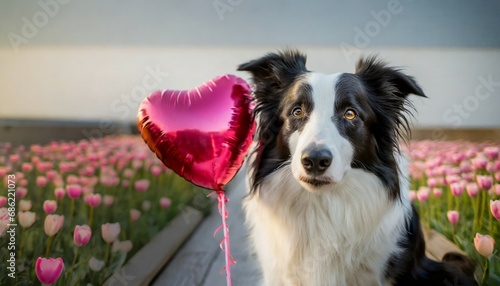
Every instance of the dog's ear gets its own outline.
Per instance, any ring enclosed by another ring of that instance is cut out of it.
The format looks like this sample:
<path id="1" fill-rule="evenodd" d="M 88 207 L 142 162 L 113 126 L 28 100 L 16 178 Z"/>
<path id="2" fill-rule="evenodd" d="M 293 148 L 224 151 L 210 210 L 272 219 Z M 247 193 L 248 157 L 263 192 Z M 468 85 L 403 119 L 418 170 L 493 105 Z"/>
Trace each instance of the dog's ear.
<path id="1" fill-rule="evenodd" d="M 242 64 L 238 68 L 239 71 L 247 71 L 252 74 L 254 83 L 255 83 L 257 91 L 264 89 L 271 91 L 268 89 L 283 89 L 293 81 L 299 75 L 307 71 L 305 66 L 306 62 L 306 56 L 295 50 L 287 50 L 277 53 L 270 53 L 261 58 Z"/>
<path id="2" fill-rule="evenodd" d="M 404 100 L 410 93 L 418 96 L 425 97 L 426 96 L 421 88 L 412 77 L 402 73 L 400 69 L 389 67 L 383 62 L 378 60 L 374 55 L 365 59 L 360 59 L 356 65 L 356 73 L 363 81 L 366 85 L 378 91 L 382 90 L 386 91 L 384 94 L 388 93 L 396 96 Z"/>
<path id="3" fill-rule="evenodd" d="M 379 60 L 374 56 L 364 59 L 360 59 L 356 66 L 356 74 L 365 88 L 377 116 L 379 116 L 379 122 L 387 122 L 383 128 L 396 131 L 395 139 L 399 139 L 407 140 L 411 134 L 410 129 L 409 122 L 405 115 L 407 114 L 411 116 L 414 109 L 412 103 L 408 99 L 408 95 L 413 94 L 422 97 L 427 97 L 421 88 L 412 77 L 405 74 L 398 68 L 390 67 L 383 62 Z M 396 140 L 394 140 L 396 146 Z"/>

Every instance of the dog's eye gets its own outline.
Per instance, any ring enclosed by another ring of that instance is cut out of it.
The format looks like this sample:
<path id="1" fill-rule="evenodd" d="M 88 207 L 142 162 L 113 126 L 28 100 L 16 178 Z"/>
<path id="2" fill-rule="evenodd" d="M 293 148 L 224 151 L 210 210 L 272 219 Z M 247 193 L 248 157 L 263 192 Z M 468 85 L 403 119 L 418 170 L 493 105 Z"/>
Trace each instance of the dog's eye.
<path id="1" fill-rule="evenodd" d="M 356 118 L 357 117 L 357 113 L 352 109 L 348 109 L 344 114 L 344 118 L 349 119 L 347 120 L 352 120 Z"/>
<path id="2" fill-rule="evenodd" d="M 292 115 L 297 118 L 301 118 L 305 115 L 304 112 L 301 107 L 295 107 L 292 111 Z"/>

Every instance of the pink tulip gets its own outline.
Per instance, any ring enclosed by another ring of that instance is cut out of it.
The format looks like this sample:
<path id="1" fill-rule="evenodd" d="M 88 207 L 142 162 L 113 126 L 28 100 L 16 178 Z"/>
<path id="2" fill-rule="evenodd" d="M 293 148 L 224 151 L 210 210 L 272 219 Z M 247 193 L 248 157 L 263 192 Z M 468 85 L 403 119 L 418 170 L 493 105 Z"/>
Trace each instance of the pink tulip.
<path id="1" fill-rule="evenodd" d="M 485 190 L 489 190 L 492 186 L 493 182 L 493 178 L 490 176 L 485 176 L 477 175 L 476 178 L 478 185 L 481 189 Z"/>
<path id="2" fill-rule="evenodd" d="M 485 154 L 491 159 L 493 159 L 493 160 L 497 158 L 500 151 L 500 148 L 495 146 L 491 147 L 485 147 L 484 150 Z"/>
<path id="3" fill-rule="evenodd" d="M 476 233 L 476 235 L 474 239 L 474 243 L 475 247 L 478 252 L 478 253 L 487 258 L 488 258 L 492 255 L 494 248 L 494 240 L 491 236 L 487 235 L 483 235 L 479 233 Z"/>
<path id="4" fill-rule="evenodd" d="M 80 197 L 83 191 L 82 187 L 81 186 L 76 184 L 74 184 L 66 186 L 66 190 L 68 197 L 70 197 L 72 199 L 76 199 Z"/>
<path id="5" fill-rule="evenodd" d="M 20 211 L 28 211 L 30 210 L 32 206 L 32 202 L 29 200 L 20 200 L 19 203 L 18 207 Z"/>
<path id="6" fill-rule="evenodd" d="M 127 253 L 133 248 L 133 245 L 131 241 L 129 240 L 123 241 L 119 241 L 117 240 L 113 242 L 112 247 L 112 252 L 115 252 L 120 251 L 126 254 Z"/>
<path id="7" fill-rule="evenodd" d="M 500 200 L 494 200 L 496 201 L 490 200 L 490 207 L 492 215 L 498 220 L 500 220 Z"/>
<path id="8" fill-rule="evenodd" d="M 151 172 L 155 177 L 159 175 L 160 174 L 162 170 L 160 166 L 154 165 L 153 165 L 150 170 L 151 170 Z"/>
<path id="9" fill-rule="evenodd" d="M 28 184 L 28 180 L 23 178 L 24 179 L 20 179 L 19 181 L 19 185 L 23 187 L 26 187 Z"/>
<path id="10" fill-rule="evenodd" d="M 500 184 L 495 184 L 493 187 L 495 195 L 500 196 Z"/>
<path id="11" fill-rule="evenodd" d="M 30 211 L 25 212 L 23 211 L 19 211 L 18 214 L 18 221 L 22 228 L 28 228 L 35 222 L 36 218 L 36 214 L 33 212 L 28 212 Z"/>
<path id="12" fill-rule="evenodd" d="M 463 192 L 465 187 L 465 183 L 461 181 L 459 182 L 457 182 L 450 184 L 450 189 L 453 196 L 460 196 Z"/>
<path id="13" fill-rule="evenodd" d="M 465 159 L 465 157 L 466 157 L 464 153 L 456 153 L 452 155 L 452 159 L 453 163 L 457 164 L 461 162 L 461 161 Z"/>
<path id="14" fill-rule="evenodd" d="M 64 223 L 64 216 L 60 215 L 49 214 L 48 216 L 47 214 L 44 224 L 44 230 L 47 236 L 54 236 L 62 227 Z"/>
<path id="15" fill-rule="evenodd" d="M 442 189 L 440 188 L 433 188 L 433 195 L 438 198 L 442 196 Z"/>
<path id="16" fill-rule="evenodd" d="M 114 201 L 114 197 L 110 195 L 104 195 L 103 200 L 104 205 L 106 206 L 110 206 L 112 205 Z"/>
<path id="17" fill-rule="evenodd" d="M 475 168 L 478 169 L 485 169 L 488 162 L 488 159 L 483 157 L 477 157 L 471 160 L 471 161 Z"/>
<path id="18" fill-rule="evenodd" d="M 103 239 L 106 243 L 111 243 L 115 241 L 118 237 L 120 233 L 121 229 L 119 223 L 107 223 L 101 226 L 102 237 Z"/>
<path id="19" fill-rule="evenodd" d="M 162 208 L 166 209 L 167 208 L 171 205 L 171 200 L 168 198 L 162 197 L 159 202 L 161 207 Z M 410 199 L 412 195 L 412 193 L 411 192 L 412 192 L 411 190 L 410 192 Z"/>
<path id="20" fill-rule="evenodd" d="M 459 212 L 455 210 L 451 210 L 447 212 L 447 217 L 450 223 L 453 224 L 457 224 L 459 220 Z"/>
<path id="21" fill-rule="evenodd" d="M 15 154 L 13 154 L 9 156 L 9 160 L 11 163 L 15 163 L 19 162 L 19 155 Z"/>
<path id="22" fill-rule="evenodd" d="M 65 194 L 65 192 L 64 188 L 60 187 L 56 188 L 55 187 L 54 194 L 57 199 L 61 199 L 64 198 Z"/>
<path id="23" fill-rule="evenodd" d="M 461 177 L 457 175 L 447 175 L 446 178 L 446 183 L 449 184 L 455 183 L 461 181 Z"/>
<path id="24" fill-rule="evenodd" d="M 25 163 L 22 164 L 21 169 L 23 172 L 27 173 L 31 171 L 32 171 L 33 167 L 34 166 L 30 163 L 25 162 Z"/>
<path id="25" fill-rule="evenodd" d="M 147 190 L 149 187 L 150 181 L 146 179 L 143 179 L 135 181 L 134 186 L 136 191 L 143 192 L 147 191 Z"/>
<path id="26" fill-rule="evenodd" d="M 130 220 L 131 218 L 132 222 L 136 222 L 140 217 L 141 216 L 141 212 L 139 210 L 135 209 L 131 209 L 130 212 Z"/>
<path id="27" fill-rule="evenodd" d="M 81 247 L 86 245 L 90 240 L 92 232 L 89 226 L 87 225 L 76 225 L 74 231 L 74 242 L 76 246 Z"/>
<path id="28" fill-rule="evenodd" d="M 39 187 L 45 187 L 47 183 L 48 182 L 46 177 L 44 176 L 38 176 L 36 179 L 36 185 Z"/>
<path id="29" fill-rule="evenodd" d="M 132 169 L 125 169 L 123 172 L 123 177 L 128 179 L 132 178 L 135 174 L 135 171 Z"/>
<path id="30" fill-rule="evenodd" d="M 100 194 L 90 194 L 85 197 L 85 202 L 89 205 L 94 208 L 99 206 L 101 203 L 101 201 L 102 199 Z"/>
<path id="31" fill-rule="evenodd" d="M 39 257 L 36 261 L 35 271 L 38 278 L 41 283 L 48 285 L 55 283 L 59 278 L 62 272 L 64 267 L 64 263 L 61 257 L 56 259 L 52 258 L 43 258 Z"/>
<path id="32" fill-rule="evenodd" d="M 16 198 L 24 198 L 27 194 L 28 190 L 24 187 L 18 187 L 16 191 Z"/>
<path id="33" fill-rule="evenodd" d="M 417 192 L 417 197 L 418 201 L 422 202 L 427 201 L 428 198 L 430 193 L 430 189 L 427 187 L 420 187 L 418 191 Z"/>
<path id="34" fill-rule="evenodd" d="M 433 188 L 437 186 L 438 184 L 438 179 L 436 178 L 428 178 L 427 183 L 428 187 Z"/>
<path id="35" fill-rule="evenodd" d="M 45 200 L 43 204 L 43 209 L 45 213 L 50 214 L 54 213 L 56 211 L 57 207 L 57 202 L 53 200 Z"/>
<path id="36" fill-rule="evenodd" d="M 461 176 L 463 180 L 470 182 L 475 181 L 475 173 L 471 172 L 467 173 L 462 173 Z"/>
<path id="37" fill-rule="evenodd" d="M 46 172 L 46 177 L 48 181 L 53 182 L 57 177 L 57 172 L 54 170 L 50 170 Z"/>
<path id="38" fill-rule="evenodd" d="M 79 177 L 75 175 L 71 174 L 72 175 L 68 175 L 68 177 L 66 179 L 67 184 L 70 185 L 78 185 L 80 182 Z"/>
<path id="39" fill-rule="evenodd" d="M 4 196 L 0 196 L 0 207 L 4 207 L 5 206 L 7 202 L 7 198 Z"/>
<path id="40" fill-rule="evenodd" d="M 479 188 L 477 184 L 475 183 L 468 183 L 465 188 L 467 192 L 470 197 L 476 197 L 479 193 Z"/>

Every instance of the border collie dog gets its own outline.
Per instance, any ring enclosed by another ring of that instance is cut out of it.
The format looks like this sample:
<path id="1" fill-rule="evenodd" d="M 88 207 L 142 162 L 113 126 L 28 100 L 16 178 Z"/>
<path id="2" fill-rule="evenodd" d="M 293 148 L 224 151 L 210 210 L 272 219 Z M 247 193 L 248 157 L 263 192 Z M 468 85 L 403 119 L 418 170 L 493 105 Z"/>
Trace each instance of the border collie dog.
<path id="1" fill-rule="evenodd" d="M 254 84 L 255 116 L 258 126 L 253 150 L 248 159 L 248 182 L 250 193 L 244 204 L 251 240 L 263 273 L 263 284 L 271 286 L 287 285 L 350 285 L 475 285 L 472 264 L 466 257 L 452 252 L 439 263 L 425 257 L 425 246 L 418 216 L 409 199 L 409 184 L 406 159 L 399 149 L 399 141 L 408 134 L 409 125 L 405 116 L 411 103 L 407 99 L 409 94 L 425 97 L 424 92 L 412 78 L 372 57 L 359 60 L 355 73 L 324 74 L 307 70 L 305 56 L 295 50 L 287 50 L 276 54 L 272 53 L 239 66 L 238 70 L 251 72 Z"/>

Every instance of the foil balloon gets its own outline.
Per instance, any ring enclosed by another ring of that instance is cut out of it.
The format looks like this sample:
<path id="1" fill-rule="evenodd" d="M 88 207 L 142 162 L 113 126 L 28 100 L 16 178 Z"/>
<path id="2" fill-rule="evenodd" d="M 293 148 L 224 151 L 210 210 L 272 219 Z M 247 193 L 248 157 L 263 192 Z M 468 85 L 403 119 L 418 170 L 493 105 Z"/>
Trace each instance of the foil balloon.
<path id="1" fill-rule="evenodd" d="M 180 91 L 175 90 L 157 91 L 152 94 L 141 103 L 137 118 L 138 127 L 143 138 L 150 148 L 165 165 L 187 180 L 199 186 L 210 189 L 219 190 L 232 179 L 241 166 L 252 140 L 254 125 L 250 103 L 250 88 L 244 80 L 233 75 L 222 75 L 207 82 L 193 89 Z"/>

